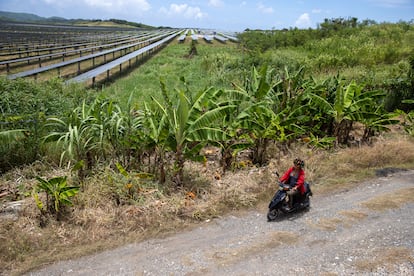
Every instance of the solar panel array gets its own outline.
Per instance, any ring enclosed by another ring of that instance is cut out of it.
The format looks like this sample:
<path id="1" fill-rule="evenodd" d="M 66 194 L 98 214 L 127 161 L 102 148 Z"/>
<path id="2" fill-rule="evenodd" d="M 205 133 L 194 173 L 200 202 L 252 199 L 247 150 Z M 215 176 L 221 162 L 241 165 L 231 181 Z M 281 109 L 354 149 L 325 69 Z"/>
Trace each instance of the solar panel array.
<path id="1" fill-rule="evenodd" d="M 100 52 L 90 54 L 85 56 L 81 56 L 77 58 L 73 58 L 69 60 L 57 63 L 55 63 L 45 66 L 9 75 L 8 76 L 9 79 L 13 79 L 21 77 L 25 77 L 38 74 L 42 72 L 48 71 L 53 69 L 57 69 L 73 64 L 77 64 L 78 68 L 77 72 L 80 73 L 81 70 L 80 65 L 81 61 L 92 60 L 94 63 L 94 59 L 102 56 L 106 59 L 107 55 L 113 54 L 113 58 L 116 52 L 126 52 L 132 49 L 138 48 L 149 44 L 157 41 L 165 36 L 164 34 L 160 33 L 156 33 L 144 36 L 140 36 L 141 39 L 149 38 L 146 40 L 140 40 L 137 42 L 102 51 L 102 47 Z M 114 43 L 110 46 L 116 46 L 124 43 Z"/>
<path id="2" fill-rule="evenodd" d="M 91 28 L 92 27 L 51 26 L 28 24 L 4 23 L 0 30 L 0 74 L 4 74 L 10 79 L 22 78 L 30 76 L 48 78 L 56 71 L 58 76 L 66 79 L 66 83 L 86 82 L 91 80 L 94 85 L 97 80 L 109 78 L 113 71 L 137 64 L 139 60 L 146 58 L 160 49 L 177 36 L 178 43 L 184 43 L 189 35 L 193 43 L 201 39 L 210 44 L 215 40 L 225 44 L 228 40 L 237 41 L 223 34 L 218 34 L 213 31 L 194 29 L 155 29 L 157 30 L 107 28 L 103 27 Z"/>
<path id="3" fill-rule="evenodd" d="M 123 56 L 117 59 L 91 70 L 77 76 L 67 81 L 67 83 L 82 82 L 92 79 L 92 84 L 95 84 L 96 77 L 104 73 L 109 77 L 110 70 L 120 65 L 120 70 L 122 70 L 122 64 L 129 61 L 129 67 L 131 64 L 131 60 L 138 57 L 140 55 L 150 54 L 151 52 L 155 50 L 159 47 L 168 42 L 178 35 L 178 32 L 172 32 L 170 35 L 154 43 L 152 43 L 138 50 Z"/>

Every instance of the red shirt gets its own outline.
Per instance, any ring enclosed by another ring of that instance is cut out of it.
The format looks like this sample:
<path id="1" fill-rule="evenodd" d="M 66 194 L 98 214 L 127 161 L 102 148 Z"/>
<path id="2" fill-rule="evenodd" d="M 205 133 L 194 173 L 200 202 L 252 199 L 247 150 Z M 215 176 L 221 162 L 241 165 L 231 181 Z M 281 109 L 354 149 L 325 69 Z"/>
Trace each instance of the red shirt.
<path id="1" fill-rule="evenodd" d="M 305 180 L 305 173 L 303 169 L 300 169 L 299 172 L 297 181 L 295 187 L 299 190 L 302 195 L 305 193 L 305 188 L 304 184 Z M 284 182 L 289 180 L 290 175 L 294 169 L 293 165 L 292 167 L 288 169 L 280 179 L 280 181 L 284 183 Z"/>

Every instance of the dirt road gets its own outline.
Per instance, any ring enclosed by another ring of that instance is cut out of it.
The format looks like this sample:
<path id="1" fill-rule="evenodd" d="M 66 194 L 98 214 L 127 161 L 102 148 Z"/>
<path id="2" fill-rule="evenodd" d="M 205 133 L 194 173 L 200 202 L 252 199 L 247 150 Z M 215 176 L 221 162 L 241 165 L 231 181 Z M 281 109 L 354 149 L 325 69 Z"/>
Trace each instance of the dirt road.
<path id="1" fill-rule="evenodd" d="M 364 183 L 358 188 L 325 197 L 313 195 L 310 211 L 292 215 L 276 222 L 266 222 L 266 206 L 241 214 L 228 216 L 201 223 L 197 228 L 162 239 L 154 239 L 79 259 L 60 262 L 28 274 L 32 275 L 352 275 L 414 275 L 414 171 L 407 171 L 374 179 Z M 388 202 L 383 195 L 392 196 Z"/>

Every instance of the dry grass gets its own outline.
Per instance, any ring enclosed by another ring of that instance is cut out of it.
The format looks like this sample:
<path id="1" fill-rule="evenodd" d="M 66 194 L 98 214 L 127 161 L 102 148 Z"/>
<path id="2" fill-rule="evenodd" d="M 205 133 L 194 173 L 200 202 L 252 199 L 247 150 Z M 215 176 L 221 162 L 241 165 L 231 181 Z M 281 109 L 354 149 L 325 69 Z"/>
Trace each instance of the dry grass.
<path id="1" fill-rule="evenodd" d="M 367 214 L 359 210 L 346 210 L 338 212 L 339 217 L 329 218 L 324 218 L 317 221 L 316 222 L 308 220 L 306 223 L 311 227 L 317 229 L 327 231 L 334 231 L 340 226 L 349 227 L 347 228 L 352 227 L 353 224 L 358 222 L 367 217 Z"/>
<path id="2" fill-rule="evenodd" d="M 389 194 L 380 195 L 368 201 L 362 203 L 363 206 L 372 210 L 379 211 L 387 211 L 385 210 L 400 208 L 404 204 L 410 202 L 414 202 L 414 187 L 410 187 L 410 188 L 397 191 L 391 195 Z"/>
<path id="3" fill-rule="evenodd" d="M 367 214 L 361 211 L 357 210 L 345 210 L 338 213 L 344 216 L 353 221 L 357 220 L 358 221 L 359 221 L 367 217 Z"/>
<path id="4" fill-rule="evenodd" d="M 414 164 L 414 153 L 413 140 L 406 137 L 393 134 L 388 137 L 383 137 L 372 146 L 365 146 L 352 148 L 348 148 L 334 152 L 327 152 L 317 153 L 311 152 L 306 155 L 302 155 L 307 161 L 307 177 L 311 182 L 316 181 L 312 191 L 319 193 L 328 193 L 339 188 L 348 189 L 353 187 L 362 181 L 370 178 L 375 175 L 375 170 L 388 167 L 403 168 L 413 168 Z"/>
<path id="5" fill-rule="evenodd" d="M 307 221 L 307 224 L 312 227 L 320 230 L 331 231 L 332 231 L 336 230 L 339 224 L 343 222 L 343 220 L 339 218 L 325 218 L 321 219 L 316 222 Z"/>
<path id="6" fill-rule="evenodd" d="M 409 262 L 410 263 L 414 262 L 413 252 L 409 249 L 404 247 L 390 247 L 388 248 L 382 248 L 376 249 L 371 252 L 364 252 L 364 259 L 360 260 L 355 263 L 356 268 L 361 272 L 374 272 L 378 269 L 383 267 L 387 268 L 387 271 L 395 270 L 395 273 L 399 273 L 399 269 L 394 266 L 401 264 Z"/>
<path id="7" fill-rule="evenodd" d="M 158 237 L 197 225 L 197 222 L 219 216 L 231 211 L 240 210 L 256 206 L 263 209 L 274 193 L 275 187 L 274 171 L 281 173 L 290 166 L 293 159 L 298 156 L 305 158 L 307 178 L 312 184 L 314 194 L 328 193 L 339 188 L 349 188 L 366 179 L 375 175 L 375 169 L 387 167 L 414 168 L 414 141 L 402 135 L 397 135 L 384 138 L 373 145 L 328 152 L 320 151 L 302 146 L 291 147 L 288 153 L 282 156 L 276 148 L 271 162 L 265 167 L 257 168 L 248 164 L 235 171 L 221 175 L 215 158 L 205 165 L 187 163 L 187 182 L 184 188 L 177 190 L 166 186 L 162 187 L 135 179 L 134 199 L 129 199 L 125 180 L 117 173 L 108 168 L 103 168 L 85 182 L 84 189 L 76 198 L 74 207 L 70 210 L 63 221 L 48 220 L 46 227 L 39 227 L 39 212 L 30 196 L 26 198 L 24 208 L 17 220 L 0 219 L 0 273 L 18 274 L 50 262 L 82 256 L 105 249 L 109 249 L 133 241 L 138 241 L 151 237 Z M 10 191 L 12 195 L 22 195 L 29 192 L 36 183 L 34 179 L 37 175 L 47 178 L 62 175 L 72 175 L 68 170 L 54 168 L 41 162 L 3 175 L 0 180 L 0 188 Z M 314 226 L 326 230 L 333 230 L 341 223 L 347 224 L 364 217 L 364 213 L 356 211 L 348 211 L 339 219 L 327 219 Z M 294 241 L 291 235 L 278 233 L 268 239 L 266 243 L 256 245 L 243 254 L 254 254 L 255 250 L 262 250 L 269 246 L 275 246 Z M 238 259 L 232 257 L 226 260 L 232 262 Z"/>
<path id="8" fill-rule="evenodd" d="M 291 245 L 297 243 L 299 239 L 297 233 L 282 231 L 276 231 L 268 234 L 262 242 L 253 244 L 247 244 L 243 246 L 235 248 L 231 248 L 224 251 L 216 252 L 211 253 L 212 259 L 216 260 L 217 265 L 221 266 L 238 263 L 239 262 L 250 258 L 250 256 L 254 256 L 261 252 L 277 247 L 285 245 Z"/>

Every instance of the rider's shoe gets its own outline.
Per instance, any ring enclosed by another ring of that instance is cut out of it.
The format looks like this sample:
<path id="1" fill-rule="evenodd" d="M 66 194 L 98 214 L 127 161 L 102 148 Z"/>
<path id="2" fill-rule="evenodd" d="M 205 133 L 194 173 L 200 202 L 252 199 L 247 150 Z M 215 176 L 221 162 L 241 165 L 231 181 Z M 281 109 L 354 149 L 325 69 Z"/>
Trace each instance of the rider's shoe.
<path id="1" fill-rule="evenodd" d="M 291 208 L 287 205 L 283 206 L 282 205 L 282 210 L 285 212 L 290 212 L 292 208 Z"/>

